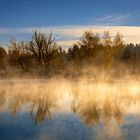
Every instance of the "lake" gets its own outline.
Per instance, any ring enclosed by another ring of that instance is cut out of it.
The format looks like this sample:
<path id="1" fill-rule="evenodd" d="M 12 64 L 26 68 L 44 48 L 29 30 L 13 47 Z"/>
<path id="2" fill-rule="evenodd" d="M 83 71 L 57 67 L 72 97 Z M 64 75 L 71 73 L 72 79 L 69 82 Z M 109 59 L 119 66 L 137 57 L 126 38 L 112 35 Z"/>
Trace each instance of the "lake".
<path id="1" fill-rule="evenodd" d="M 6 80 L 0 81 L 0 139 L 3 140 L 140 140 L 140 87 L 138 82 L 123 82 L 109 83 L 101 82 L 103 83 L 77 81 L 59 80 L 27 80 Z"/>

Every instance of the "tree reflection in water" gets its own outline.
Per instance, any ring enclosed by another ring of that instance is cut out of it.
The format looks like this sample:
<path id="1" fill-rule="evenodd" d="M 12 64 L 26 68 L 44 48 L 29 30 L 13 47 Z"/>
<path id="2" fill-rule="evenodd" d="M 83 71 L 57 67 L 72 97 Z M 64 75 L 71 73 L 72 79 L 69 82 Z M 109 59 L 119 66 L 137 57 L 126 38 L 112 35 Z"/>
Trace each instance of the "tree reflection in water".
<path id="1" fill-rule="evenodd" d="M 0 89 L 0 109 L 1 111 L 5 103 L 6 98 L 5 94 L 6 96 L 6 91 L 4 87 L 2 86 Z"/>
<path id="2" fill-rule="evenodd" d="M 123 90 L 119 88 L 120 93 L 116 93 L 119 89 L 109 87 L 102 89 L 97 85 L 88 85 L 76 84 L 78 85 L 72 84 L 65 84 L 59 86 L 58 83 L 55 85 L 51 84 L 39 83 L 37 84 L 14 84 L 1 87 L 0 92 L 0 108 L 3 109 L 6 103 L 8 106 L 8 110 L 12 113 L 10 114 L 16 115 L 17 112 L 22 111 L 29 112 L 34 122 L 37 123 L 41 122 L 47 119 L 53 119 L 53 114 L 60 111 L 59 104 L 66 96 L 64 91 L 67 91 L 68 95 L 67 101 L 63 104 L 63 108 L 67 107 L 66 104 L 71 107 L 71 111 L 76 115 L 88 126 L 92 126 L 102 121 L 107 127 L 113 119 L 119 124 L 123 123 L 123 116 L 129 111 L 128 105 L 130 106 L 138 102 L 140 98 L 139 94 L 132 94 L 128 93 L 128 90 Z"/>
<path id="3" fill-rule="evenodd" d="M 92 85 L 90 86 L 88 85 L 84 86 L 86 85 L 80 86 L 82 85 L 75 85 L 77 86 L 72 86 L 71 95 L 72 96 L 71 107 L 72 111 L 82 119 L 87 126 L 91 126 L 95 124 L 100 122 L 104 122 L 105 125 L 107 125 L 113 120 L 117 122 L 118 124 L 122 124 L 124 115 L 128 113 L 129 111 L 129 107 L 134 105 L 135 103 L 140 101 L 140 96 L 139 92 L 136 94 L 131 93 L 123 87 L 117 87 L 118 89 L 110 87 L 110 86 L 104 89 L 101 89 L 105 87 L 100 87 Z M 120 93 L 118 93 L 118 90 L 120 90 Z"/>
<path id="4" fill-rule="evenodd" d="M 57 100 L 58 98 L 56 93 L 55 92 L 55 88 L 53 91 L 49 89 L 46 85 L 34 85 L 36 86 L 30 85 L 30 86 L 26 84 L 25 85 L 21 85 L 9 86 L 9 87 L 5 92 L 5 94 L 2 94 L 4 98 L 0 98 L 1 102 L 0 100 L 1 105 L 3 100 L 4 101 L 5 98 L 4 97 L 6 97 L 7 102 L 4 103 L 7 103 L 8 101 L 8 109 L 11 113 L 11 114 L 15 115 L 20 111 L 26 111 L 30 112 L 31 116 L 35 122 L 36 123 L 38 123 L 43 121 L 46 119 L 51 119 L 52 117 L 52 110 L 56 108 L 57 106 Z M 28 106 L 26 109 L 25 106 L 28 105 Z M 1 93 L 0 95 L 1 96 Z M 4 104 L 3 105 L 4 107 Z"/>

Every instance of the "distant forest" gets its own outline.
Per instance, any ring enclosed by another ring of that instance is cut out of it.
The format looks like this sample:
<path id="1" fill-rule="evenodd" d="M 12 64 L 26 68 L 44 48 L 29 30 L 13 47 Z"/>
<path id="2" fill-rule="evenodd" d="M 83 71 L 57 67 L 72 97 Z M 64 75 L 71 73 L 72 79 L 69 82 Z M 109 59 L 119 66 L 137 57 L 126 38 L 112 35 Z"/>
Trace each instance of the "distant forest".
<path id="1" fill-rule="evenodd" d="M 49 78 L 54 77 L 75 78 L 84 77 L 88 78 L 99 79 L 103 77 L 109 78 L 114 77 L 112 78 L 117 78 L 130 75 L 135 75 L 135 76 L 140 74 L 140 44 L 126 44 L 124 43 L 122 34 L 118 33 L 112 38 L 109 32 L 110 31 L 106 31 L 101 35 L 97 33 L 93 33 L 92 31 L 85 31 L 83 35 L 79 41 L 67 50 L 64 49 L 58 45 L 51 32 L 48 36 L 38 31 L 33 31 L 32 37 L 29 41 L 25 41 L 17 42 L 15 40 L 11 40 L 10 43 L 9 48 L 5 50 L 6 49 L 0 46 L 0 78 L 25 77 L 32 77 Z"/>

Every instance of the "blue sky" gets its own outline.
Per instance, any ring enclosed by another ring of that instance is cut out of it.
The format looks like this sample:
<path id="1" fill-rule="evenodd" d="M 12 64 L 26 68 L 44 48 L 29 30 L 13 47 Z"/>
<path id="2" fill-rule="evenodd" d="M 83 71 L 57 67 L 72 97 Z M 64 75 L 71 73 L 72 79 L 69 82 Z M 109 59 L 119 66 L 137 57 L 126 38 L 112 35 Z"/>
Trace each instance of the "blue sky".
<path id="1" fill-rule="evenodd" d="M 122 20 L 124 20 L 119 23 L 109 23 L 112 25 L 129 25 L 133 26 L 134 25 L 138 26 L 140 21 L 140 7 L 139 9 L 140 1 L 138 0 L 0 0 L 0 27 L 35 27 L 50 26 L 71 25 L 84 25 L 101 24 L 105 24 L 110 21 L 99 21 L 100 19 L 104 19 L 105 17 L 109 17 L 116 18 L 121 16 Z"/>
<path id="2" fill-rule="evenodd" d="M 49 28 L 52 32 L 54 28 L 62 29 L 62 27 L 70 29 L 71 27 L 75 29 L 75 27 L 81 27 L 85 28 L 93 26 L 140 26 L 140 0 L 0 0 L 0 44 L 4 44 L 8 42 L 11 37 L 15 37 L 20 40 L 28 38 L 29 32 L 25 32 L 24 30 L 38 28 L 36 29 L 45 28 Z M 74 38 L 67 38 L 70 36 L 64 36 L 57 34 L 58 40 L 63 38 L 62 42 L 65 37 L 69 40 L 74 40 Z"/>

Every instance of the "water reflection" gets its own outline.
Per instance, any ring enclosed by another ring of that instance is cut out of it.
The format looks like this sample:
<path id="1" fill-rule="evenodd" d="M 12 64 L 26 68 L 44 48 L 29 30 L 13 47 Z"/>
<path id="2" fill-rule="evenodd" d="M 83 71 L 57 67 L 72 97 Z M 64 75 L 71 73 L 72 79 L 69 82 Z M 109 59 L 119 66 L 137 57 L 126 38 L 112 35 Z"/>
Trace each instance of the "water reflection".
<path id="1" fill-rule="evenodd" d="M 6 112 L 16 117 L 18 113 L 22 112 L 30 115 L 34 124 L 38 124 L 42 123 L 46 124 L 46 120 L 49 125 L 49 121 L 55 122 L 55 118 L 61 114 L 60 116 L 64 114 L 69 121 L 72 116 L 68 117 L 69 115 L 73 115 L 77 118 L 76 123 L 78 121 L 82 123 L 87 129 L 90 128 L 90 130 L 87 134 L 91 136 L 85 139 L 99 139 L 97 140 L 106 139 L 124 139 L 123 133 L 121 127 L 126 123 L 125 117 L 131 115 L 135 116 L 140 114 L 138 110 L 140 103 L 140 89 L 138 85 L 135 85 L 135 88 L 131 86 L 114 85 L 106 84 L 88 84 L 69 82 L 66 81 L 58 85 L 58 82 L 53 82 L 47 83 L 49 82 L 25 83 L 20 83 L 14 82 L 9 84 L 5 84 L 0 87 L 0 110 L 2 115 Z M 85 128 L 81 128 L 81 126 L 77 126 L 84 134 Z M 61 123 L 65 120 L 61 120 L 60 127 Z"/>
<path id="2" fill-rule="evenodd" d="M 34 85 L 36 86 L 24 84 L 22 85 L 9 86 L 5 91 L 5 94 L 2 94 L 1 103 L 2 101 L 1 107 L 5 105 L 6 104 L 7 106 L 8 104 L 8 108 L 7 108 L 12 115 L 16 115 L 17 112 L 22 111 L 28 111 L 31 115 L 31 116 L 35 123 L 37 123 L 45 120 L 46 119 L 51 119 L 52 117 L 52 110 L 57 106 L 57 102 L 58 98 L 54 91 L 50 90 L 49 89 L 46 85 Z M 4 100 L 5 102 L 5 104 L 4 105 Z M 5 99 L 6 97 L 6 101 Z"/>

